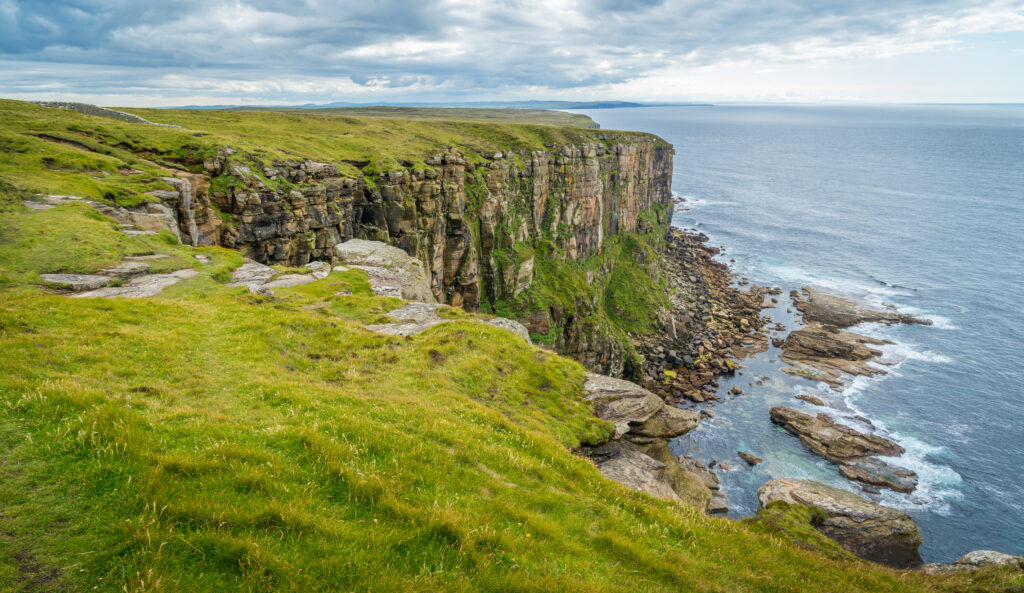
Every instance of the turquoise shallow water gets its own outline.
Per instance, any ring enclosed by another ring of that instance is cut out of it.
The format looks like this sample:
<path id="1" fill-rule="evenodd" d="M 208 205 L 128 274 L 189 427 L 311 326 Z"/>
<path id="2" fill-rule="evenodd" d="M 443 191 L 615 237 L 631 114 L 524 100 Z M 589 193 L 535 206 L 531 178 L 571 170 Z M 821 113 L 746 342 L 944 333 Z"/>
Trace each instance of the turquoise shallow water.
<path id="1" fill-rule="evenodd" d="M 829 413 L 856 426 L 853 415 L 863 415 L 909 451 L 896 462 L 919 472 L 921 487 L 910 495 L 891 493 L 870 497 L 912 513 L 926 539 L 921 551 L 926 561 L 949 561 L 972 549 L 995 549 L 1024 555 L 1024 264 L 1024 106 L 924 106 L 902 107 L 720 106 L 597 110 L 586 112 L 607 129 L 645 130 L 658 134 L 676 146 L 673 191 L 689 201 L 673 220 L 678 227 L 700 229 L 725 250 L 721 258 L 753 282 L 781 286 L 780 307 L 765 312 L 791 329 L 799 326 L 786 311 L 788 291 L 808 283 L 873 303 L 886 302 L 935 321 L 934 326 L 860 326 L 857 331 L 897 342 L 886 350 L 886 360 L 894 365 L 885 377 L 857 381 L 839 393 L 807 380 L 782 375 L 775 348 L 744 362 L 743 374 L 721 382 L 717 416 L 672 444 L 675 453 L 689 453 L 704 461 L 726 460 L 737 469 L 719 473 L 737 518 L 756 511 L 756 487 L 772 477 L 810 477 L 856 491 L 858 487 L 840 477 L 832 465 L 806 452 L 796 439 L 770 424 L 768 407 L 784 403 L 810 412 L 816 409 L 791 397 L 800 391 L 830 397 Z M 765 463 L 750 469 L 734 455 L 741 448 L 765 458 Z M 729 400 L 727 389 L 739 384 L 746 394 Z"/>

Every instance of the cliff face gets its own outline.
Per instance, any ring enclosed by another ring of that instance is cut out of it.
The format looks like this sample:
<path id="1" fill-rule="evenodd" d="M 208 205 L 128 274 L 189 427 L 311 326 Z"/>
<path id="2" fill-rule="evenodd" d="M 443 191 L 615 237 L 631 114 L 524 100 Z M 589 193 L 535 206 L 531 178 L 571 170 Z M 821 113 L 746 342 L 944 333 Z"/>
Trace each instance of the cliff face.
<path id="1" fill-rule="evenodd" d="M 643 214 L 671 201 L 672 147 L 649 137 L 608 136 L 598 142 L 556 146 L 544 151 L 466 155 L 452 149 L 426 160 L 424 168 L 411 166 L 381 175 L 344 176 L 334 164 L 312 161 L 274 161 L 271 166 L 259 167 L 244 155 L 225 148 L 203 165 L 212 179 L 208 189 L 197 180 L 178 188 L 182 197 L 176 202 L 183 241 L 236 247 L 256 261 L 293 266 L 331 257 L 333 246 L 352 238 L 379 240 L 396 246 L 424 261 L 432 290 L 439 301 L 473 310 L 505 308 L 504 315 L 519 318 L 557 350 L 573 355 L 595 370 L 620 375 L 623 370 L 623 347 L 607 328 L 597 327 L 592 319 L 599 306 L 592 296 L 565 295 L 577 301 L 571 306 L 550 306 L 531 296 L 543 287 L 535 286 L 536 257 L 546 257 L 544 264 L 577 268 L 587 259 L 600 253 L 606 238 L 644 228 Z M 664 224 L 668 210 L 659 208 Z"/>
<path id="2" fill-rule="evenodd" d="M 479 308 L 482 298 L 492 302 L 528 287 L 531 279 L 529 257 L 510 268 L 511 252 L 537 239 L 550 240 L 568 259 L 581 260 L 598 252 L 605 236 L 636 229 L 640 213 L 655 204 L 669 202 L 672 148 L 647 140 L 629 142 L 591 143 L 511 155 L 495 154 L 475 165 L 454 149 L 427 161 L 428 168 L 390 172 L 376 178 L 342 176 L 334 165 L 309 161 L 279 162 L 256 173 L 227 150 L 205 166 L 216 177 L 207 197 L 195 196 L 199 211 L 206 200 L 235 223 L 227 228 L 199 228 L 199 243 L 227 243 L 260 262 L 301 265 L 315 259 L 329 259 L 334 245 L 354 237 L 391 243 L 426 262 L 435 297 L 471 310 Z M 209 226 L 219 227 L 213 217 L 199 215 Z"/>

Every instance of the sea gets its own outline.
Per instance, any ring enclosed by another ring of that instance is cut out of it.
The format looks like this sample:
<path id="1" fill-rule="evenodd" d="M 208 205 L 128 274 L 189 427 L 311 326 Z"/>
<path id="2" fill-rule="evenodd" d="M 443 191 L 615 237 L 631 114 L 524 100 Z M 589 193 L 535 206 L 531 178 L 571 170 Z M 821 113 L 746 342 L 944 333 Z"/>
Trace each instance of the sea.
<path id="1" fill-rule="evenodd" d="M 675 145 L 673 193 L 686 201 L 676 207 L 673 225 L 705 233 L 738 275 L 756 284 L 780 287 L 779 303 L 763 312 L 786 328 L 771 335 L 781 337 L 802 326 L 792 313 L 788 291 L 809 285 L 871 305 L 891 304 L 901 311 L 932 320 L 933 326 L 864 324 L 850 330 L 894 342 L 883 349 L 888 374 L 869 379 L 859 377 L 840 389 L 784 374 L 776 347 L 745 360 L 739 373 L 721 379 L 713 417 L 670 444 L 674 453 L 731 465 L 733 471 L 717 471 L 735 519 L 757 511 L 757 488 L 771 478 L 812 478 L 905 511 L 915 519 L 925 539 L 920 551 L 925 562 L 949 562 L 974 549 L 992 549 L 1024 556 L 1024 105 L 822 106 L 789 105 L 739 106 L 720 105 L 585 110 L 603 129 L 651 131 Z M 771 424 L 768 408 L 783 404 L 814 414 L 823 409 L 793 398 L 803 392 L 826 400 L 825 413 L 860 430 L 871 430 L 859 417 L 868 419 L 878 433 L 899 442 L 907 452 L 892 462 L 916 471 L 921 481 L 915 493 L 867 493 L 838 474 L 836 466 L 808 452 L 794 436 Z M 740 449 L 765 459 L 752 468 L 736 456 Z M 744 395 L 727 393 L 736 384 Z"/>

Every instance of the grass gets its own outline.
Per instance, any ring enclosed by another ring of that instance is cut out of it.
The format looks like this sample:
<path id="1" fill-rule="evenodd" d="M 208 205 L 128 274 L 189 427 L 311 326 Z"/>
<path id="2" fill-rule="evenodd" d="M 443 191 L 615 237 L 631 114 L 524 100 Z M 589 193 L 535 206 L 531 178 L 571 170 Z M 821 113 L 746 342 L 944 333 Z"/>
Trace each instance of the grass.
<path id="1" fill-rule="evenodd" d="M 597 128 L 598 124 L 587 115 L 553 110 L 528 109 L 474 108 L 437 108 L 373 106 L 369 107 L 354 107 L 311 109 L 266 107 L 262 108 L 237 108 L 232 110 L 245 111 L 259 111 L 301 113 L 347 117 L 379 117 L 409 119 L 443 119 L 465 121 L 480 121 L 494 123 L 522 123 L 585 128 Z"/>
<path id="2" fill-rule="evenodd" d="M 526 344 L 521 338 L 451 309 L 442 315 L 459 320 L 410 337 L 386 337 L 364 329 L 404 303 L 372 295 L 365 273 L 354 269 L 265 297 L 225 285 L 242 256 L 224 249 L 177 246 L 165 236 L 127 237 L 83 203 L 31 212 L 9 198 L 0 223 L 0 591 L 233 591 L 585 591 L 589 592 L 726 591 L 982 591 L 1024 587 L 1020 574 L 989 570 L 974 576 L 934 577 L 885 569 L 822 548 L 805 524 L 814 517 L 780 509 L 773 523 L 746 524 L 707 517 L 691 507 L 652 499 L 607 480 L 572 449 L 608 438 L 611 426 L 595 417 L 580 393 L 584 370 L 577 363 Z M 188 267 L 200 272 L 147 300 L 74 299 L 48 293 L 38 285 L 38 274 L 59 271 L 92 272 L 132 254 L 169 254 L 152 262 L 157 272 Z"/>

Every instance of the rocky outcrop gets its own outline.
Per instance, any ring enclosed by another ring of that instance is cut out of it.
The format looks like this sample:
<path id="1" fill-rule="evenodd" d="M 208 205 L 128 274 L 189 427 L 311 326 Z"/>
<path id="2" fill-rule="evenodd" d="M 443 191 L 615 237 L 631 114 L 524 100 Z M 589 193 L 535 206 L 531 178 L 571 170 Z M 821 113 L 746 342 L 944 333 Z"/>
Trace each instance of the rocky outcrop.
<path id="1" fill-rule="evenodd" d="M 868 322 L 891 324 L 912 323 L 928 325 L 933 324 L 930 320 L 918 318 L 910 315 L 896 313 L 895 311 L 874 309 L 837 296 L 821 292 L 805 285 L 801 294 L 795 291 L 791 293 L 795 307 L 802 313 L 805 321 L 838 328 L 844 328 Z"/>
<path id="2" fill-rule="evenodd" d="M 758 499 L 763 508 L 774 502 L 781 501 L 791 505 L 803 505 L 819 509 L 823 516 L 814 527 L 852 553 L 862 558 L 897 568 L 913 568 L 921 566 L 922 562 L 918 550 L 922 540 L 916 525 L 909 515 L 900 511 L 877 504 L 847 491 L 831 487 L 816 481 L 795 479 L 780 479 L 767 482 L 758 490 Z"/>
<path id="3" fill-rule="evenodd" d="M 892 343 L 815 324 L 792 332 L 781 345 L 783 352 L 780 358 L 793 366 L 785 368 L 783 372 L 800 375 L 813 374 L 813 379 L 823 381 L 834 387 L 840 387 L 843 383 L 844 375 L 872 376 L 887 373 L 876 365 L 883 352 L 870 347 Z"/>
<path id="4" fill-rule="evenodd" d="M 448 306 L 435 303 L 424 303 L 414 302 L 395 310 L 388 312 L 387 316 L 395 321 L 391 323 L 370 325 L 365 326 L 368 330 L 387 335 L 402 336 L 414 335 L 441 324 L 459 321 L 466 321 L 476 323 L 481 323 L 506 330 L 529 342 L 529 334 L 525 327 L 515 321 L 503 318 L 478 318 L 474 317 L 464 318 L 445 318 L 438 315 L 438 310 L 448 308 Z"/>
<path id="5" fill-rule="evenodd" d="M 668 440 L 692 430 L 699 424 L 700 414 L 667 405 L 658 396 L 629 381 L 588 373 L 584 385 L 584 398 L 593 403 L 596 415 L 614 424 L 615 430 L 611 440 L 597 447 L 584 447 L 581 452 L 593 461 L 602 474 L 631 488 L 668 500 L 683 501 L 703 510 L 709 510 L 712 500 L 712 490 L 708 485 L 709 479 L 689 464 L 675 458 L 668 449 Z M 717 478 L 713 483 L 717 491 Z"/>
<path id="6" fill-rule="evenodd" d="M 371 278 L 371 284 L 380 287 L 388 287 L 388 292 L 374 291 L 386 296 L 392 296 L 422 303 L 437 303 L 430 286 L 422 262 L 399 249 L 378 241 L 354 239 L 335 246 L 333 254 L 335 263 L 364 270 Z"/>
<path id="7" fill-rule="evenodd" d="M 894 466 L 874 456 L 897 456 L 904 453 L 903 447 L 888 439 L 877 435 L 862 433 L 848 426 L 837 423 L 823 412 L 814 417 L 790 408 L 778 406 L 770 409 L 771 420 L 799 438 L 810 451 L 840 465 L 839 471 L 844 477 L 871 485 L 885 487 L 901 492 L 912 492 L 917 484 L 917 476 L 911 471 Z"/>
<path id="8" fill-rule="evenodd" d="M 1020 570 L 1024 570 L 1024 556 L 1016 556 L 990 550 L 976 550 L 966 554 L 953 563 L 943 564 L 927 564 L 922 567 L 923 572 L 930 574 L 953 574 L 965 572 L 973 572 L 986 567 L 1008 568 Z"/>
<path id="9" fill-rule="evenodd" d="M 149 121 L 136 115 L 94 105 L 90 104 L 75 102 L 53 102 L 37 101 L 36 104 L 45 107 L 64 109 L 78 112 L 86 115 L 116 119 L 129 122 L 172 128 L 180 129 L 180 126 L 168 124 L 162 124 Z"/>

